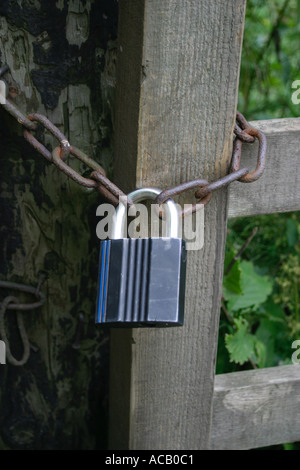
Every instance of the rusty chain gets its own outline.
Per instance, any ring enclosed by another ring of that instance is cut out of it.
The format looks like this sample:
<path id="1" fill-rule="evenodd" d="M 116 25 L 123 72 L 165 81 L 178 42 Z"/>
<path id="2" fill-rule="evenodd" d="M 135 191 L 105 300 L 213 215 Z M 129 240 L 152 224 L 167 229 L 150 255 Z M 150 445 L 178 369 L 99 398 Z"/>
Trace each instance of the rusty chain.
<path id="1" fill-rule="evenodd" d="M 27 293 L 35 297 L 35 302 L 21 303 L 17 297 L 10 295 L 6 296 L 0 304 L 0 335 L 6 346 L 6 355 L 9 363 L 15 366 L 23 366 L 28 361 L 30 354 L 30 348 L 35 349 L 30 343 L 26 331 L 21 313 L 22 312 L 37 309 L 43 305 L 45 301 L 45 297 L 40 289 L 42 284 L 45 279 L 45 275 L 41 275 L 37 287 L 34 287 L 22 284 L 6 281 L 0 281 L 0 287 L 9 290 Z M 19 360 L 14 357 L 11 351 L 9 342 L 6 331 L 4 319 L 7 310 L 13 310 L 17 311 L 17 324 L 23 347 L 23 357 Z"/>
<path id="2" fill-rule="evenodd" d="M 35 113 L 25 116 L 12 101 L 6 98 L 6 103 L 1 105 L 23 126 L 23 137 L 43 156 L 49 161 L 57 166 L 59 170 L 77 183 L 86 188 L 95 189 L 114 205 L 118 205 L 120 196 L 126 196 L 106 175 L 105 170 L 94 160 L 79 149 L 71 145 L 68 140 L 58 128 L 43 115 Z M 199 200 L 189 209 L 182 210 L 182 216 L 195 211 L 210 201 L 213 191 L 224 187 L 235 181 L 246 183 L 254 182 L 262 175 L 265 165 L 267 144 L 265 135 L 256 128 L 251 127 L 243 115 L 237 111 L 234 131 L 235 137 L 231 162 L 229 170 L 229 174 L 211 183 L 201 178 L 174 186 L 161 192 L 154 202 L 161 204 L 168 199 L 191 189 L 195 189 L 195 198 Z M 252 143 L 258 138 L 259 145 L 256 169 L 252 173 L 246 168 L 240 168 L 240 164 L 243 143 Z M 51 153 L 33 134 L 39 125 L 43 127 L 58 140 L 59 144 Z M 92 170 L 89 178 L 82 176 L 64 161 L 68 155 L 74 156 Z M 0 68 L 0 77 L 8 71 L 8 67 L 4 66 Z M 129 205 L 133 204 L 128 200 Z"/>
<path id="3" fill-rule="evenodd" d="M 193 205 L 191 210 L 183 210 L 181 215 L 186 215 L 188 212 L 195 211 L 200 204 L 205 205 L 210 201 L 213 191 L 226 186 L 235 181 L 247 183 L 253 182 L 260 178 L 263 172 L 265 167 L 267 143 L 265 135 L 257 129 L 252 127 L 241 113 L 237 110 L 236 119 L 237 123 L 235 124 L 234 131 L 236 137 L 233 146 L 233 150 L 230 168 L 230 173 L 223 177 L 209 184 L 206 180 L 200 179 L 193 180 L 163 191 L 157 198 L 156 203 L 161 204 L 169 198 L 191 189 L 198 188 L 195 193 L 195 197 L 199 201 Z M 250 143 L 254 142 L 257 137 L 259 144 L 257 163 L 255 170 L 251 174 L 247 168 L 240 168 L 240 163 L 242 151 L 242 146 L 243 142 Z"/>
<path id="4" fill-rule="evenodd" d="M 6 98 L 4 104 L 1 100 L 2 107 L 23 126 L 23 134 L 28 143 L 39 153 L 73 181 L 86 188 L 95 189 L 114 205 L 118 205 L 120 197 L 127 197 L 107 176 L 103 167 L 79 149 L 71 145 L 66 137 L 47 117 L 34 112 L 26 117 L 10 98 Z M 155 202 L 161 204 L 170 198 L 195 188 L 195 197 L 198 201 L 188 209 L 183 209 L 181 213 L 182 216 L 195 211 L 210 201 L 213 192 L 235 181 L 246 183 L 253 182 L 260 178 L 264 170 L 266 155 L 266 136 L 256 128 L 251 127 L 243 115 L 237 111 L 234 130 L 235 138 L 233 145 L 233 152 L 229 170 L 229 174 L 213 182 L 200 178 L 184 183 L 162 191 L 157 197 Z M 44 301 L 44 296 L 40 290 L 41 280 L 37 288 L 9 282 L 0 281 L 0 287 L 29 293 L 36 297 L 36 301 L 31 303 L 20 303 L 17 297 L 10 295 L 6 297 L 0 305 L 0 333 L 7 346 L 7 358 L 10 363 L 16 366 L 24 365 L 29 358 L 30 346 L 21 315 L 21 311 L 33 310 L 43 305 Z M 4 325 L 4 317 L 7 310 L 16 310 L 18 327 L 24 350 L 23 357 L 19 360 L 15 359 L 11 353 Z M 253 143 L 257 139 L 259 143 L 257 162 L 255 170 L 251 172 L 246 168 L 240 168 L 243 143 Z M 60 145 L 51 151 L 35 137 L 34 132 L 38 130 L 38 126 L 42 127 L 55 137 Z M 82 176 L 65 162 L 66 158 L 70 155 L 74 156 L 92 170 L 89 178 Z M 7 65 L 0 68 L 0 77 L 8 71 Z M 128 206 L 133 203 L 128 199 Z M 73 347 L 77 348 L 77 342 Z"/>

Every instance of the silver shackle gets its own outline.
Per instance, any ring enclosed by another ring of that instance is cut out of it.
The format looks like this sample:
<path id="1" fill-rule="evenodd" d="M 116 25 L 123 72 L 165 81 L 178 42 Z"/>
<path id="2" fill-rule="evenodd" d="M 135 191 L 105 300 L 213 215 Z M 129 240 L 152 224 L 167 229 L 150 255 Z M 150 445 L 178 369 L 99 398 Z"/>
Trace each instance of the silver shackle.
<path id="1" fill-rule="evenodd" d="M 175 203 L 172 199 L 168 199 L 164 204 L 166 216 L 167 238 L 179 238 L 179 214 Z M 126 213 L 126 207 L 121 201 L 118 206 L 114 215 L 112 227 L 111 239 L 119 239 L 124 238 Z M 133 203 L 138 203 L 145 200 L 153 200 L 163 191 L 156 188 L 142 188 L 134 191 L 128 194 L 128 198 L 132 200 Z"/>

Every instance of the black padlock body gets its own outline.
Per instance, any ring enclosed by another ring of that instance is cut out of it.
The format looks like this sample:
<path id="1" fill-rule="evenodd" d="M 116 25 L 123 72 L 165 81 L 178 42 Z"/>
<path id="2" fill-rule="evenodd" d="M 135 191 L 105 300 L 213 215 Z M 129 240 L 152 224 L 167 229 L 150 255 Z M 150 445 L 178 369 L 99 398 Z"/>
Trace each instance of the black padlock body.
<path id="1" fill-rule="evenodd" d="M 186 251 L 184 239 L 176 238 L 126 238 L 114 240 L 101 241 L 100 248 L 98 289 L 96 313 L 96 323 L 106 326 L 129 327 L 152 327 L 182 326 L 184 310 L 186 269 Z"/>

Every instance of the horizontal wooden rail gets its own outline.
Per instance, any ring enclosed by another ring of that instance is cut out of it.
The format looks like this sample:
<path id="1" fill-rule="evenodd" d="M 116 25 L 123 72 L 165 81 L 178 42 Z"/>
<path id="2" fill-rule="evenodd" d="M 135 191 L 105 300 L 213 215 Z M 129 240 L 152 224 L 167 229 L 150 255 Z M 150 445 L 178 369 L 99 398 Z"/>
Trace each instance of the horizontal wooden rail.
<path id="1" fill-rule="evenodd" d="M 241 450 L 292 442 L 300 441 L 300 365 L 289 365 L 257 370 L 239 372 L 228 374 L 216 375 L 215 379 L 211 439 L 210 449 L 228 449 Z"/>
<path id="2" fill-rule="evenodd" d="M 255 215 L 300 210 L 300 118 L 288 118 L 286 119 L 281 119 L 251 122 L 251 125 L 263 131 L 266 135 L 268 144 L 266 169 L 262 177 L 256 182 L 249 184 L 244 184 L 237 182 L 233 183 L 230 187 L 229 196 L 229 218 Z M 251 170 L 255 168 L 258 144 L 244 144 L 243 149 L 241 167 L 246 167 Z"/>

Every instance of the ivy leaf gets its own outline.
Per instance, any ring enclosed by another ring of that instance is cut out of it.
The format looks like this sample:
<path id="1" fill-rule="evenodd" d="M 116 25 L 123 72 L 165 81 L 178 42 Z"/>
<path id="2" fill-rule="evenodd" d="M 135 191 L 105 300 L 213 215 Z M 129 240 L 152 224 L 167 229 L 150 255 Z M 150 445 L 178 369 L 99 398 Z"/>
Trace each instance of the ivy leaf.
<path id="1" fill-rule="evenodd" d="M 227 334 L 225 338 L 225 343 L 230 356 L 230 361 L 237 363 L 241 365 L 248 361 L 250 357 L 251 358 L 255 356 L 255 348 L 256 338 L 248 332 L 249 323 L 243 318 L 239 318 L 234 321 L 237 331 L 233 334 Z"/>
<path id="2" fill-rule="evenodd" d="M 242 309 L 251 308 L 256 311 L 260 305 L 265 302 L 272 291 L 273 285 L 273 281 L 266 276 L 259 275 L 255 271 L 253 263 L 249 261 L 241 261 L 240 264 L 242 293 L 231 295 L 228 304 L 229 311 L 237 311 Z"/>

